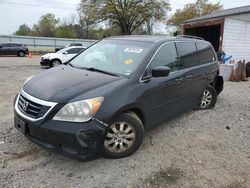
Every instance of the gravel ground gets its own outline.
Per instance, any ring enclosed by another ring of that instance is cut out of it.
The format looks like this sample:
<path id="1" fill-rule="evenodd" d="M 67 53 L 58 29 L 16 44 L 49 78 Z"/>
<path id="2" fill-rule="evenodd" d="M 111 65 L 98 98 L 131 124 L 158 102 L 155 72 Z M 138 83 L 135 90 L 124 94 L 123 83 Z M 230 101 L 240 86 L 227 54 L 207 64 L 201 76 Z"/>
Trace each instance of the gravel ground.
<path id="1" fill-rule="evenodd" d="M 169 187 L 200 188 L 204 187 L 233 188 L 250 187 L 250 89 L 250 82 L 226 82 L 224 92 L 219 96 L 215 109 L 205 111 L 192 111 L 177 117 L 158 127 L 146 133 L 142 146 L 135 154 L 127 158 L 113 160 L 101 158 L 93 161 L 85 162 L 76 161 L 47 151 L 33 144 L 20 133 L 13 128 L 13 100 L 15 95 L 20 89 L 28 76 L 47 70 L 39 68 L 39 57 L 28 58 L 6 57 L 0 57 L 0 163 L 0 187 L 113 187 Z"/>

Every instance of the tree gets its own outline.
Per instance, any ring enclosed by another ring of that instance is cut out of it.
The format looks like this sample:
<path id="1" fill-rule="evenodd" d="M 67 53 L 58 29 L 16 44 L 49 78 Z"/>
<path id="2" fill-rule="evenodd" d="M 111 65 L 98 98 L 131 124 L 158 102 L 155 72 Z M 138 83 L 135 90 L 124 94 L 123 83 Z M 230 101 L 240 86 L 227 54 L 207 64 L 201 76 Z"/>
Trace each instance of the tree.
<path id="1" fill-rule="evenodd" d="M 150 21 L 152 26 L 156 21 L 160 21 L 164 19 L 168 10 L 170 10 L 170 6 L 167 0 L 102 0 L 104 1 L 96 0 L 87 0 L 90 4 L 91 6 L 96 7 L 90 10 L 91 15 L 95 15 L 94 20 L 98 21 L 102 21 L 109 22 L 111 25 L 120 27 L 121 34 L 128 34 L 128 35 L 132 34 L 135 30 L 144 25 L 147 25 Z M 81 4 L 80 9 L 82 12 L 86 11 L 86 6 L 82 6 L 87 1 L 85 0 L 81 0 Z"/>
<path id="2" fill-rule="evenodd" d="M 70 24 L 63 24 L 65 25 L 61 25 L 55 29 L 55 37 L 64 38 L 77 38 L 77 33 L 75 28 L 74 25 Z"/>
<path id="3" fill-rule="evenodd" d="M 29 36 L 31 32 L 31 30 L 27 24 L 23 24 L 21 25 L 20 25 L 18 29 L 14 34 L 16 35 Z"/>
<path id="4" fill-rule="evenodd" d="M 86 30 L 86 37 L 89 38 L 89 32 L 96 24 L 100 22 L 101 17 L 99 15 L 99 6 L 101 5 L 101 1 L 89 0 L 81 0 L 80 5 L 78 9 L 78 13 L 80 18 L 79 23 L 81 27 L 85 32 Z"/>
<path id="5" fill-rule="evenodd" d="M 34 24 L 32 31 L 32 34 L 36 36 L 51 37 L 53 37 L 55 34 L 56 27 L 60 21 L 59 19 L 56 19 L 55 15 L 50 13 L 46 13 L 48 14 L 43 15 L 40 19 L 38 23 L 39 24 Z"/>
<path id="6" fill-rule="evenodd" d="M 171 25 L 175 26 L 179 29 L 181 28 L 181 24 L 186 20 L 201 16 L 206 15 L 215 11 L 218 11 L 222 9 L 223 7 L 224 6 L 220 4 L 220 2 L 214 4 L 209 2 L 209 0 L 198 0 L 194 3 L 190 3 L 185 5 L 183 9 L 177 9 L 173 16 L 169 19 L 167 23 Z"/>

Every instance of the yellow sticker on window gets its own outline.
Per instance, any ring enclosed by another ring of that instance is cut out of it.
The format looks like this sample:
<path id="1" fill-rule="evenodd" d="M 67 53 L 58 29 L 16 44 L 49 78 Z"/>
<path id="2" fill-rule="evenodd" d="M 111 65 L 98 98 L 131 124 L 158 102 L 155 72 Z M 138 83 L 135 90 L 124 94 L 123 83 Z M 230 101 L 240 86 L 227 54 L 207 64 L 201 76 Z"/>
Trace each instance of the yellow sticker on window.
<path id="1" fill-rule="evenodd" d="M 125 62 L 126 65 L 133 64 L 133 60 L 131 59 L 127 59 Z"/>

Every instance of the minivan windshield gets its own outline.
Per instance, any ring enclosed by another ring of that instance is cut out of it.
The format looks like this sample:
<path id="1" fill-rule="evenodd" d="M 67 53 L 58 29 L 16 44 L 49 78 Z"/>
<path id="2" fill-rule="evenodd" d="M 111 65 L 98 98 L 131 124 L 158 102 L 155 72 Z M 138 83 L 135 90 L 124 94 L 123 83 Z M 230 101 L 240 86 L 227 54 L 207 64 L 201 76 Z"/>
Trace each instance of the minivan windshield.
<path id="1" fill-rule="evenodd" d="M 110 73 L 116 75 L 130 75 L 138 66 L 149 51 L 152 47 L 152 43 L 145 42 L 131 41 L 106 39 L 99 42 L 90 47 L 83 52 L 71 61 L 70 65 L 77 68 L 88 69 L 88 70 L 97 71 L 104 73 Z"/>

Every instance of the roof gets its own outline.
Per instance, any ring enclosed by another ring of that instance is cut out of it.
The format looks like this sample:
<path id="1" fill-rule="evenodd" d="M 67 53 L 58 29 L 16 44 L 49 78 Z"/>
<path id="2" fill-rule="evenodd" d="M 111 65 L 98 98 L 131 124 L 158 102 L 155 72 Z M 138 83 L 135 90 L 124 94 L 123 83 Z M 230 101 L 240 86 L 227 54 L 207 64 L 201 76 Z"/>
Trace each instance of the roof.
<path id="1" fill-rule="evenodd" d="M 127 35 L 123 36 L 114 36 L 103 39 L 105 40 L 109 39 L 120 40 L 132 41 L 143 42 L 160 43 L 168 41 L 186 40 L 203 40 L 203 39 L 198 37 L 185 35 L 179 35 L 175 37 L 167 35 Z"/>
<path id="2" fill-rule="evenodd" d="M 166 40 L 168 39 L 170 40 L 175 38 L 176 37 L 172 37 L 167 35 L 125 35 L 123 36 L 114 36 L 106 38 L 109 39 L 128 40 L 131 41 L 148 42 L 157 42 L 162 40 Z"/>
<path id="3" fill-rule="evenodd" d="M 214 12 L 210 14 L 206 15 L 191 19 L 185 21 L 184 23 L 194 22 L 199 21 L 213 19 L 223 17 L 235 15 L 247 13 L 250 13 L 250 5 L 246 6 L 240 7 L 229 9 L 228 9 L 220 11 Z"/>

